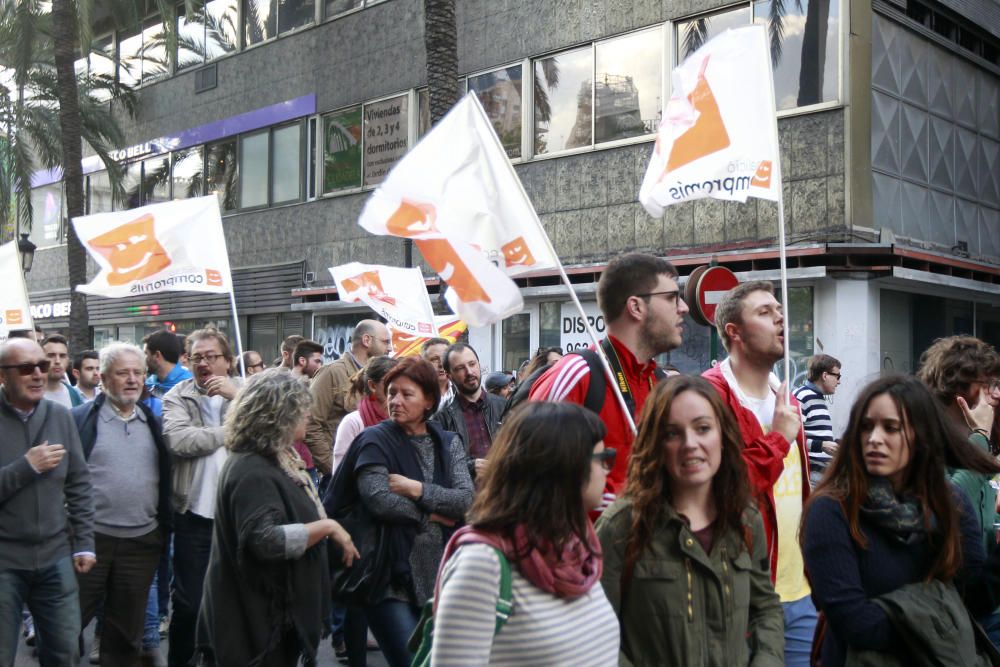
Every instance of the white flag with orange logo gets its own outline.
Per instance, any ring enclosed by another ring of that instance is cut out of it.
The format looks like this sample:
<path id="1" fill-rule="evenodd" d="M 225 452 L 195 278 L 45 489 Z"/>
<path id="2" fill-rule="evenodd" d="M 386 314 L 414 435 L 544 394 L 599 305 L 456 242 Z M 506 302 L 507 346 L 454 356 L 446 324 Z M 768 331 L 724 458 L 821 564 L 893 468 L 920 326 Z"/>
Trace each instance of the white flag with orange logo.
<path id="1" fill-rule="evenodd" d="M 657 139 L 639 195 L 640 202 L 652 216 L 660 217 L 668 205 L 706 197 L 744 202 L 750 196 L 777 201 L 781 193 L 780 162 L 771 65 L 765 26 L 750 26 L 729 30 L 714 38 L 695 52 L 673 71 L 673 91 L 657 133 Z"/>
<path id="2" fill-rule="evenodd" d="M 191 291 L 225 293 L 232 291 L 232 279 L 217 197 L 209 196 L 156 204 L 120 212 L 96 214 L 72 219 L 77 235 L 100 267 L 100 271 L 89 284 L 76 287 L 79 292 L 114 298 L 170 291 Z"/>
<path id="3" fill-rule="evenodd" d="M 336 284 L 341 302 L 363 302 L 385 320 L 390 329 L 402 331 L 415 336 L 432 337 L 437 335 L 433 311 L 421 271 L 416 268 L 403 268 L 355 263 L 328 268 Z"/>
<path id="4" fill-rule="evenodd" d="M 430 267 L 450 286 L 445 298 L 462 319 L 472 326 L 483 326 L 518 312 L 524 307 L 520 292 L 509 276 L 557 266 L 558 261 L 536 215 L 477 97 L 472 92 L 461 100 L 390 173 L 369 199 L 358 223 L 373 234 L 411 238 Z"/>
<path id="5" fill-rule="evenodd" d="M 20 263 L 20 256 L 16 240 L 0 245 L 0 283 L 5 287 L 0 293 L 0 342 L 6 341 L 11 330 L 31 330 L 33 326 L 30 313 L 29 302 Z"/>

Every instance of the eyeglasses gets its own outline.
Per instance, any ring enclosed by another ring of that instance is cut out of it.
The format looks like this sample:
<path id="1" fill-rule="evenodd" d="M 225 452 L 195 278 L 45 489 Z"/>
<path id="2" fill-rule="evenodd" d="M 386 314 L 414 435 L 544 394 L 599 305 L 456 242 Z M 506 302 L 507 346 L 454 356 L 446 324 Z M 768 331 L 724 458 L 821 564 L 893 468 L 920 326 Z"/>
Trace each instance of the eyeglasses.
<path id="1" fill-rule="evenodd" d="M 20 364 L 2 365 L 0 368 L 7 370 L 16 369 L 21 376 L 31 376 L 36 368 L 43 373 L 47 373 L 51 366 L 51 362 L 46 359 L 34 363 L 28 362 Z"/>
<path id="2" fill-rule="evenodd" d="M 602 452 L 592 454 L 592 459 L 600 464 L 603 469 L 607 472 L 610 472 L 614 466 L 616 458 L 616 450 L 613 448 L 605 448 Z"/>
<path id="3" fill-rule="evenodd" d="M 247 364 L 246 368 L 249 369 L 256 369 L 258 368 L 263 369 L 265 366 L 264 362 L 260 362 L 256 364 Z"/>
<path id="4" fill-rule="evenodd" d="M 972 384 L 980 384 L 984 386 L 988 391 L 992 392 L 996 392 L 1000 391 L 1000 380 L 975 380 Z"/>
<path id="5" fill-rule="evenodd" d="M 826 372 L 827 374 L 837 378 L 839 381 L 841 378 L 842 374 L 840 373 Z"/>
<path id="6" fill-rule="evenodd" d="M 197 365 L 204 361 L 210 364 L 214 364 L 218 359 L 223 357 L 225 355 L 212 353 L 207 353 L 203 355 L 200 354 L 192 355 L 189 359 L 193 365 Z"/>
<path id="7" fill-rule="evenodd" d="M 669 291 L 661 291 L 648 293 L 636 294 L 635 296 L 646 299 L 651 297 L 660 295 L 665 297 L 668 302 L 676 302 L 677 298 L 679 294 L 679 290 L 673 290 Z"/>

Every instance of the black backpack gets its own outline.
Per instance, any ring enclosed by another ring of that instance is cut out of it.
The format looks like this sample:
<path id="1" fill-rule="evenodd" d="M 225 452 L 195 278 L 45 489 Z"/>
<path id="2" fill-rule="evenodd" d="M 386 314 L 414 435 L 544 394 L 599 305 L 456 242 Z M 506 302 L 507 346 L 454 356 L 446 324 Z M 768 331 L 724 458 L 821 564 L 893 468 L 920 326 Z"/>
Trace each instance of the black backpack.
<path id="1" fill-rule="evenodd" d="M 586 360 L 590 374 L 590 382 L 583 406 L 598 415 L 603 407 L 605 398 L 606 378 L 602 365 L 596 352 L 588 348 L 584 348 L 578 351 L 567 353 L 581 356 Z M 522 381 L 508 399 L 503 413 L 501 417 L 501 423 L 513 408 L 527 400 L 532 386 L 555 362 L 538 369 Z"/>

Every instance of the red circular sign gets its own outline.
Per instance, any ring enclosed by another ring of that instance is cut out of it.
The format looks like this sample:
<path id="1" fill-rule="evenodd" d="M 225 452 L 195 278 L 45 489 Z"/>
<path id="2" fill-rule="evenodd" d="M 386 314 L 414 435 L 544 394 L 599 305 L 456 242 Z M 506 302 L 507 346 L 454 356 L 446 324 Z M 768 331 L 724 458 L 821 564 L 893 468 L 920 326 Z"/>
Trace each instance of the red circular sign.
<path id="1" fill-rule="evenodd" d="M 731 289 L 739 284 L 739 280 L 730 269 L 720 266 L 709 266 L 696 269 L 690 276 L 686 291 L 691 297 L 692 316 L 698 321 L 708 326 L 714 326 L 716 309 L 723 296 Z"/>

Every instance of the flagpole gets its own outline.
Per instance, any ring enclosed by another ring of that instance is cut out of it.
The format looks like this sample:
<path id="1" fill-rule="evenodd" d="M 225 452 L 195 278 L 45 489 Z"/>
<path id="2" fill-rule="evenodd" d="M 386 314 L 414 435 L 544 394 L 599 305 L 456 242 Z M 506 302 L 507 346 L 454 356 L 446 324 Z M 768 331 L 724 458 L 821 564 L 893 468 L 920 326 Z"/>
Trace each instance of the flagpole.
<path id="1" fill-rule="evenodd" d="M 241 377 L 246 379 L 246 372 L 243 360 L 243 347 L 241 337 L 239 322 L 237 314 L 234 290 L 233 286 L 229 291 L 235 338 L 237 349 L 237 358 Z"/>
<path id="2" fill-rule="evenodd" d="M 633 416 L 629 409 L 621 392 L 618 381 L 602 348 L 596 332 L 589 320 L 557 253 L 554 248 L 538 217 L 537 213 L 532 205 L 529 207 L 551 256 L 555 258 L 556 266 L 561 278 L 568 290 L 569 294 L 581 317 L 587 333 L 593 342 L 598 357 L 604 370 L 608 383 L 613 389 L 618 403 L 633 434 L 637 434 L 637 430 Z M 513 167 L 500 140 L 492 126 L 487 123 L 489 129 L 488 133 L 503 157 L 502 161 L 512 176 L 514 181 L 527 202 L 531 201 Z M 471 92 L 467 95 L 476 95 Z"/>

